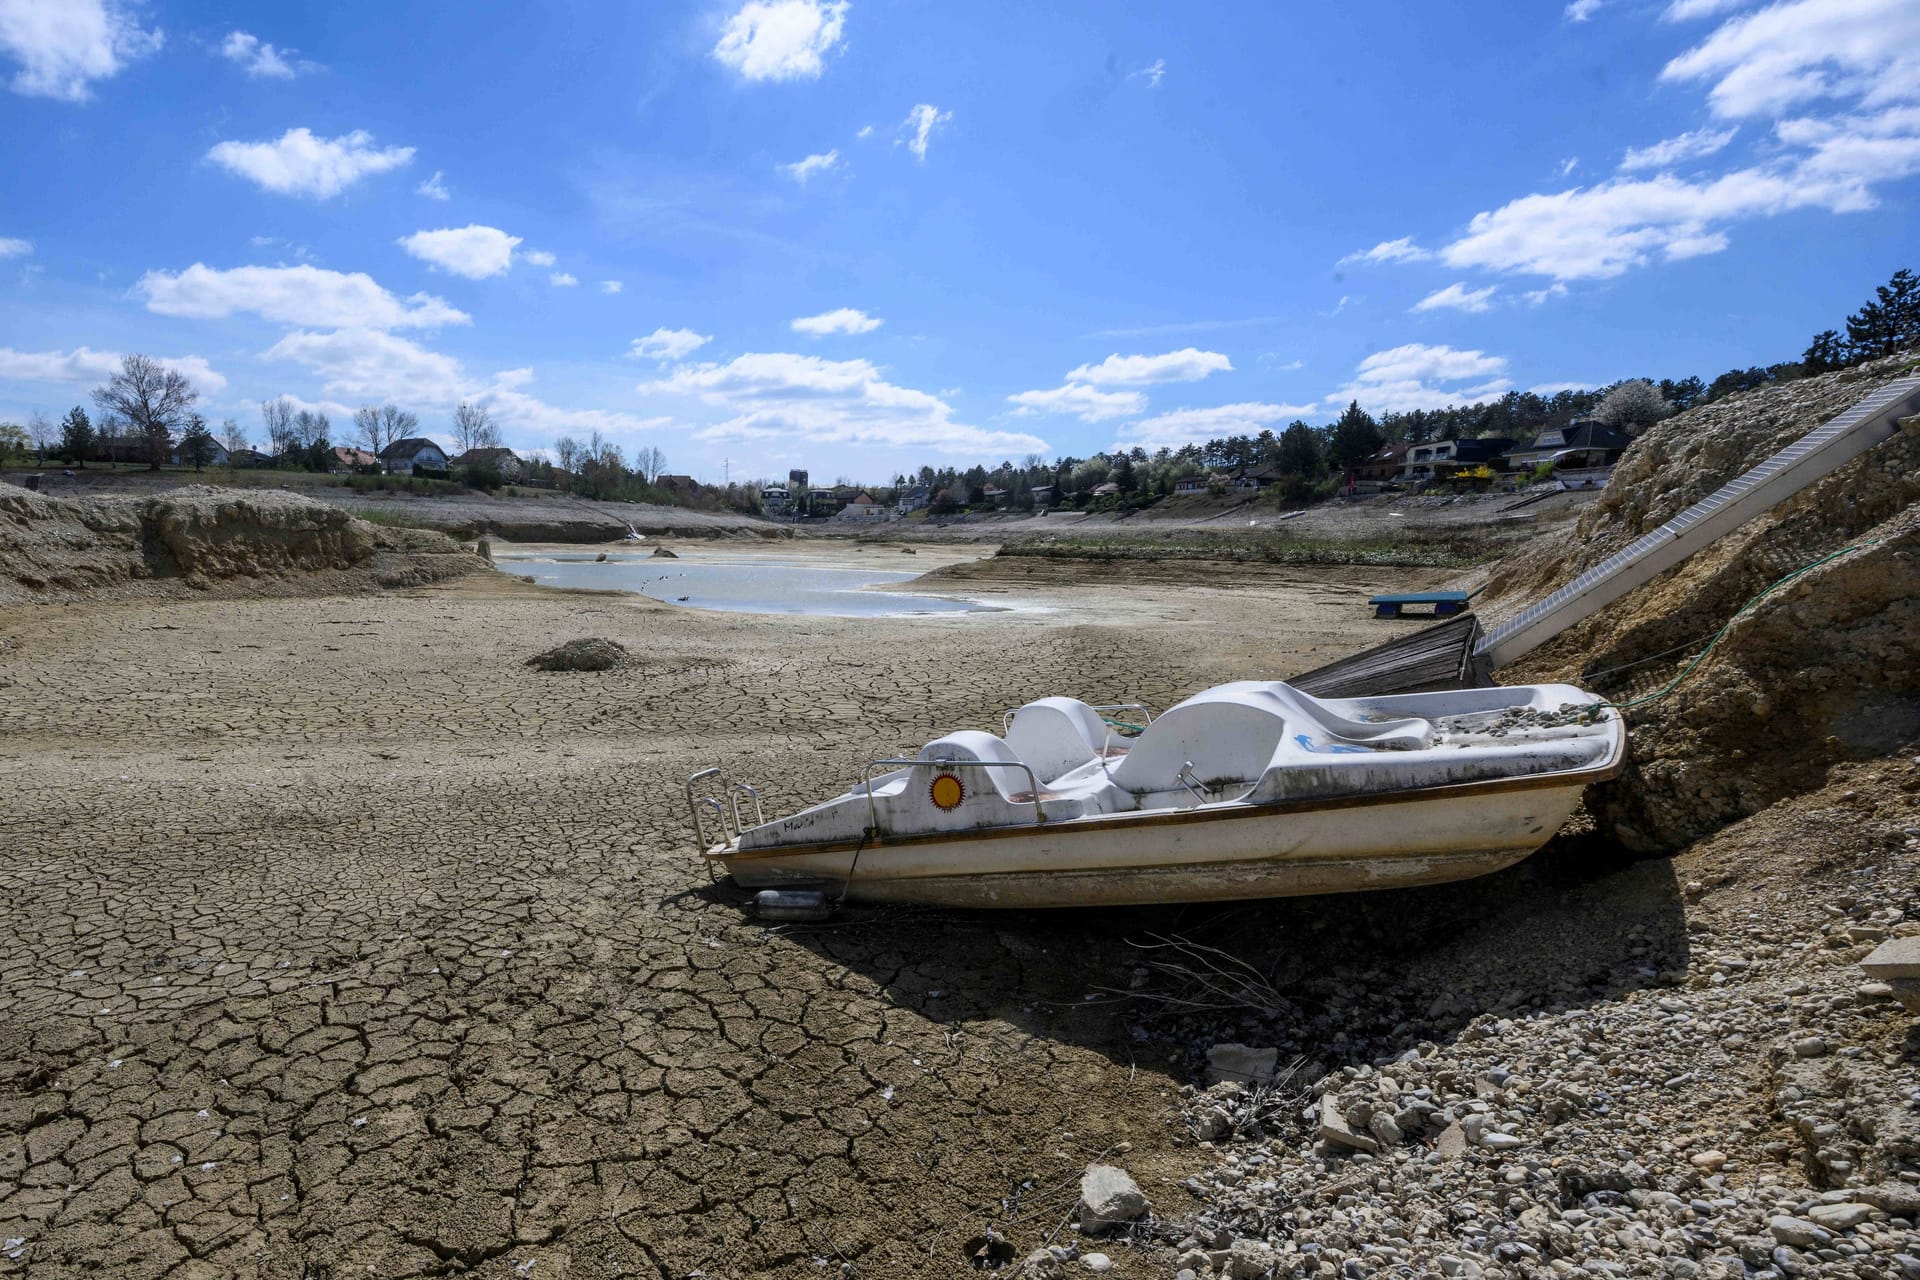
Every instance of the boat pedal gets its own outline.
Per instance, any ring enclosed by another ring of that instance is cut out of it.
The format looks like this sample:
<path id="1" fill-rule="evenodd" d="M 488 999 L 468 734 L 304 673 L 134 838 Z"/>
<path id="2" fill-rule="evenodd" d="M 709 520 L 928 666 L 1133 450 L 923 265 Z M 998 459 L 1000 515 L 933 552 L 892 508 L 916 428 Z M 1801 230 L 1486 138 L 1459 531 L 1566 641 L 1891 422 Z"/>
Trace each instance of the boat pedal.
<path id="1" fill-rule="evenodd" d="M 762 920 L 792 922 L 820 922 L 829 919 L 838 905 L 823 892 L 815 890 L 786 890 L 766 889 L 756 893 L 753 900 L 755 917 Z"/>

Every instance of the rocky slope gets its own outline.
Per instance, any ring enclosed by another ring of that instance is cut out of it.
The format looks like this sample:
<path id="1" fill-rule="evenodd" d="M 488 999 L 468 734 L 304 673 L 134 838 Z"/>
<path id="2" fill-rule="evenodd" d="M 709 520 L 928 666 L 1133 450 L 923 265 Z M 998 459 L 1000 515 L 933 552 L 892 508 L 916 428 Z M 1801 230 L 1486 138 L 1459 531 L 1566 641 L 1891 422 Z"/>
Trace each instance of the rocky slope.
<path id="1" fill-rule="evenodd" d="M 216 595 L 310 594 L 426 584 L 482 569 L 485 562 L 439 533 L 372 526 L 332 507 L 283 491 L 240 492 L 197 486 L 142 497 L 75 500 L 49 497 L 11 486 L 0 488 L 0 606 L 32 602 L 210 593 Z"/>

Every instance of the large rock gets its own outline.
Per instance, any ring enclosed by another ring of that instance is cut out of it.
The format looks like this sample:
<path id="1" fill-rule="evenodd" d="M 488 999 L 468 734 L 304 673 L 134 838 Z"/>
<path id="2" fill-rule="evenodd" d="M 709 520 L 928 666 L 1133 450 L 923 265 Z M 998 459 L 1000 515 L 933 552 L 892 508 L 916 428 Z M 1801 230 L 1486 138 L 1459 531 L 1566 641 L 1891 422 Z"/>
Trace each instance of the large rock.
<path id="1" fill-rule="evenodd" d="M 1861 964 L 1861 968 L 1872 978 L 1890 981 L 1897 979 L 1920 979 L 1920 936 L 1891 938 L 1880 944 Z"/>
<path id="2" fill-rule="evenodd" d="M 1213 1046 L 1208 1052 L 1208 1077 L 1211 1084 L 1226 1082 L 1263 1085 L 1271 1082 L 1276 1070 L 1278 1050 L 1274 1048 L 1257 1048 L 1235 1043 L 1221 1043 Z"/>
<path id="3" fill-rule="evenodd" d="M 1379 1153 L 1380 1144 L 1374 1137 L 1356 1130 L 1341 1112 L 1336 1094 L 1330 1092 L 1321 1096 L 1319 1107 L 1319 1136 L 1331 1144 L 1371 1154 Z"/>
<path id="4" fill-rule="evenodd" d="M 1127 1172 L 1114 1166 L 1096 1163 L 1088 1165 L 1083 1174 L 1079 1215 L 1081 1229 L 1086 1232 L 1097 1233 L 1134 1221 L 1146 1213 L 1149 1203 L 1136 1182 Z"/>

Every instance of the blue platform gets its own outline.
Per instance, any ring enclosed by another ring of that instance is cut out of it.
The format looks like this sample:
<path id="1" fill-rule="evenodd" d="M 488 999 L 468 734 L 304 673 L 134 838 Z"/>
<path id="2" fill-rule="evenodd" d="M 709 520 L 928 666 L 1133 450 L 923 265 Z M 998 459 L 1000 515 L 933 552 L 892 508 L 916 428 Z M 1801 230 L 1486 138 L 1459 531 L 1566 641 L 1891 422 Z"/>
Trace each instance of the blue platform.
<path id="1" fill-rule="evenodd" d="M 1444 617 L 1457 614 L 1465 610 L 1474 592 L 1456 591 L 1421 592 L 1377 595 L 1368 599 L 1369 605 L 1374 606 L 1376 617 L 1389 618 L 1402 616 L 1403 606 L 1429 605 L 1433 607 L 1432 616 Z"/>

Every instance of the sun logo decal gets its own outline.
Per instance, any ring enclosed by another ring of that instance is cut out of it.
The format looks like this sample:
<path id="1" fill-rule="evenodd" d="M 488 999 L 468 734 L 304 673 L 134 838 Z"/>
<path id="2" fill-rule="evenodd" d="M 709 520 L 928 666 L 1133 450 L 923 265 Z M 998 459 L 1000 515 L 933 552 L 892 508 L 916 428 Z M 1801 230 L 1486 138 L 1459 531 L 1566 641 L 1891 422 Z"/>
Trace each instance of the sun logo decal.
<path id="1" fill-rule="evenodd" d="M 935 806 L 944 811 L 950 811 L 958 807 L 966 797 L 961 779 L 950 773 L 941 773 L 934 778 L 929 787 L 929 798 Z"/>

